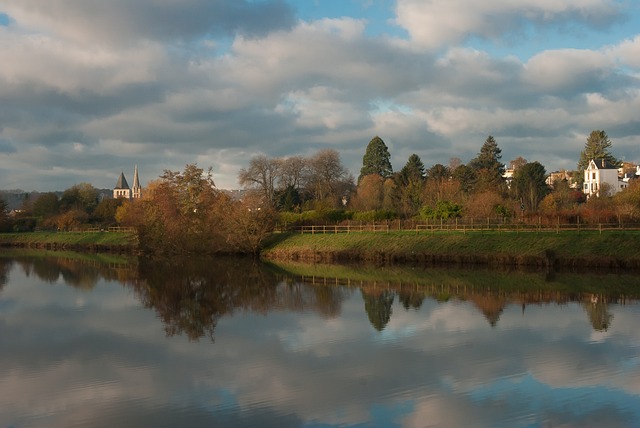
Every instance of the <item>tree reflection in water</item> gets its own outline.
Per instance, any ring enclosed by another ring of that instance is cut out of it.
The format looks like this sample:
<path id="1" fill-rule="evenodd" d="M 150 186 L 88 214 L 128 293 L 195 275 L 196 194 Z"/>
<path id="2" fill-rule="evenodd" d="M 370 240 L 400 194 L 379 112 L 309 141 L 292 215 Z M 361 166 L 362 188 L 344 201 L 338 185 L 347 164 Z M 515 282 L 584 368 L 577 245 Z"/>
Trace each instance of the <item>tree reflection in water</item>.
<path id="1" fill-rule="evenodd" d="M 392 317 L 396 296 L 401 307 L 407 310 L 418 310 L 427 298 L 442 304 L 453 299 L 473 304 L 494 328 L 499 323 L 501 314 L 508 305 L 522 306 L 523 315 L 529 305 L 581 303 L 594 330 L 607 331 L 613 321 L 609 306 L 639 300 L 640 277 L 632 272 L 614 275 L 555 274 L 551 276 L 537 273 L 455 269 L 388 270 L 340 267 L 339 276 L 330 276 L 334 266 L 301 266 L 266 265 L 248 258 L 169 259 L 114 260 L 113 256 L 85 255 L 72 256 L 52 254 L 19 256 L 12 253 L 0 256 L 0 292 L 7 281 L 14 262 L 28 275 L 34 275 L 48 283 L 57 283 L 62 279 L 67 285 L 90 291 L 101 279 L 131 286 L 144 306 L 156 311 L 168 335 L 184 334 L 193 341 L 205 336 L 214 341 L 218 320 L 239 310 L 265 314 L 270 311 L 313 311 L 326 318 L 339 317 L 344 299 L 354 292 L 361 292 L 364 303 L 364 309 L 371 325 L 377 332 L 385 329 Z M 311 274 L 299 274 L 300 269 L 313 269 Z M 400 279 L 382 280 L 384 275 Z"/>
<path id="2" fill-rule="evenodd" d="M 168 335 L 185 334 L 193 341 L 205 336 L 213 341 L 218 320 L 239 310 L 263 313 L 273 310 L 305 311 L 313 310 L 327 317 L 333 317 L 339 314 L 345 291 L 336 287 L 313 287 L 304 284 L 280 280 L 257 261 L 247 258 L 208 258 L 199 260 L 142 260 L 139 265 L 139 280 L 133 285 L 140 299 L 146 307 L 155 309 L 165 326 L 165 330 Z"/>
<path id="3" fill-rule="evenodd" d="M 392 313 L 392 307 L 395 296 L 395 292 L 389 290 L 377 291 L 367 291 L 363 290 L 363 297 L 365 304 L 365 310 L 372 326 L 378 331 L 382 331 L 390 321 Z"/>

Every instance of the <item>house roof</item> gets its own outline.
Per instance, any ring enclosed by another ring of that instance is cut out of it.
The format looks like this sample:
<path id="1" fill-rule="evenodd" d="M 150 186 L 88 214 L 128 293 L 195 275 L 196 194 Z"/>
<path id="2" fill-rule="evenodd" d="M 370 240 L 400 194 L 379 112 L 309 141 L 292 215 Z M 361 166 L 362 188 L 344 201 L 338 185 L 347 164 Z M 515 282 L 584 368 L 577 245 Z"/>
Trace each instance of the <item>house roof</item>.
<path id="1" fill-rule="evenodd" d="M 130 189 L 123 172 L 122 171 L 119 177 L 115 188 L 113 189 Z"/>
<path id="2" fill-rule="evenodd" d="M 590 162 L 590 167 L 592 162 L 596 168 L 599 169 L 618 169 L 618 166 L 604 159 L 592 159 Z"/>

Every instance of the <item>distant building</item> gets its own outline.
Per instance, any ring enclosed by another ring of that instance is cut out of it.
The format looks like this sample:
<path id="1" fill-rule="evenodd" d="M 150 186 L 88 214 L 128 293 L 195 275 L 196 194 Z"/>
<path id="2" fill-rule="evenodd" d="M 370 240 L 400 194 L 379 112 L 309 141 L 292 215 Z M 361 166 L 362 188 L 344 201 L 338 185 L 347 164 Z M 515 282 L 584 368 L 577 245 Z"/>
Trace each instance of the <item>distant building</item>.
<path id="1" fill-rule="evenodd" d="M 599 196 L 601 191 L 606 188 L 609 194 L 612 195 L 627 187 L 628 183 L 622 181 L 618 174 L 618 166 L 610 163 L 602 159 L 594 160 L 592 159 L 584 172 L 584 177 L 583 192 L 589 197 L 594 195 Z"/>
<path id="2" fill-rule="evenodd" d="M 120 198 L 131 199 L 140 199 L 142 187 L 141 189 L 138 173 L 138 168 L 136 164 L 134 171 L 134 177 L 133 186 L 130 188 L 123 172 L 122 171 L 113 190 L 113 198 L 116 199 Z"/>
<path id="3" fill-rule="evenodd" d="M 575 188 L 576 184 L 574 180 L 573 173 L 572 171 L 563 170 L 559 171 L 555 171 L 550 173 L 547 177 L 545 181 L 547 185 L 553 188 L 555 182 L 564 181 L 568 183 L 570 188 Z"/>

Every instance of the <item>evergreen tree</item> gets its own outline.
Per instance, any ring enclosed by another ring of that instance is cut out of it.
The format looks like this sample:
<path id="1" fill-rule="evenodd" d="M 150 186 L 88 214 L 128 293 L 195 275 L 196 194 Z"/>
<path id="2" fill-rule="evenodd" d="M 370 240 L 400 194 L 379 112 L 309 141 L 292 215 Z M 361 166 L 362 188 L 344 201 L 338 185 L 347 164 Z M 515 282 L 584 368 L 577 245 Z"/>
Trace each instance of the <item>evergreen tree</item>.
<path id="1" fill-rule="evenodd" d="M 358 182 L 365 176 L 371 174 L 377 174 L 385 178 L 389 177 L 393 172 L 390 160 L 390 154 L 386 145 L 380 137 L 376 136 L 369 143 L 363 158 L 363 163 L 358 180 Z"/>
<path id="2" fill-rule="evenodd" d="M 621 162 L 611 154 L 610 149 L 612 143 L 605 131 L 601 130 L 593 130 L 590 134 L 586 141 L 584 149 L 580 154 L 579 161 L 577 165 L 578 169 L 578 181 L 581 185 L 584 179 L 584 172 L 591 160 L 603 160 L 614 166 L 618 166 Z"/>
<path id="3" fill-rule="evenodd" d="M 450 173 L 449 168 L 441 164 L 434 164 L 427 172 L 427 178 L 431 180 L 446 180 L 450 178 Z"/>
<path id="4" fill-rule="evenodd" d="M 482 146 L 476 158 L 470 161 L 470 166 L 476 170 L 485 169 L 501 177 L 504 172 L 504 164 L 500 162 L 501 158 L 501 150 L 498 146 L 496 141 L 493 136 L 489 135 Z"/>
<path id="5" fill-rule="evenodd" d="M 417 154 L 412 154 L 405 165 L 401 170 L 399 176 L 403 184 L 407 184 L 411 182 L 418 182 L 423 180 L 425 175 L 425 168 L 423 163 L 420 158 Z"/>
<path id="6" fill-rule="evenodd" d="M 535 162 L 527 163 L 515 170 L 512 183 L 512 188 L 517 198 L 523 202 L 528 210 L 537 211 L 540 201 L 548 194 L 550 190 L 546 183 L 546 172 L 543 165 L 536 161 Z"/>
<path id="7" fill-rule="evenodd" d="M 398 174 L 394 177 L 400 197 L 400 207 L 401 211 L 408 215 L 413 214 L 422 205 L 421 196 L 423 191 L 425 176 L 425 168 L 423 163 L 418 155 L 412 154 L 405 165 Z"/>
<path id="8" fill-rule="evenodd" d="M 502 176 L 505 168 L 504 164 L 500 162 L 501 156 L 501 150 L 498 146 L 493 136 L 489 135 L 482 146 L 480 151 L 476 157 L 470 161 L 469 166 L 476 172 L 477 180 L 474 184 L 475 191 L 483 191 L 488 189 L 503 188 L 504 184 Z"/>

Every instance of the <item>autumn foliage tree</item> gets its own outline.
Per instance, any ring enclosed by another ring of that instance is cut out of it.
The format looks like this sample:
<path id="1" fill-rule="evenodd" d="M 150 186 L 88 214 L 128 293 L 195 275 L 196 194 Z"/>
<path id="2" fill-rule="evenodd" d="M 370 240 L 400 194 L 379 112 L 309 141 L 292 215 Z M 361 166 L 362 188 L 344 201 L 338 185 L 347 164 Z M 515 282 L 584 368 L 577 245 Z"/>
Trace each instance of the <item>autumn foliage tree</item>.
<path id="1" fill-rule="evenodd" d="M 384 180 L 379 174 L 369 174 L 369 175 L 362 177 L 357 187 L 357 192 L 355 197 L 352 202 L 353 209 L 365 211 L 382 209 L 384 197 Z"/>
<path id="2" fill-rule="evenodd" d="M 192 164 L 186 166 L 184 172 L 175 172 L 166 170 L 159 180 L 151 183 L 141 200 L 128 201 L 118 209 L 117 220 L 124 225 L 132 226 L 137 229 L 141 245 L 149 252 L 170 253 L 208 253 L 227 250 L 223 225 L 224 211 L 230 202 L 228 197 L 215 187 L 210 168 L 207 172 Z"/>

